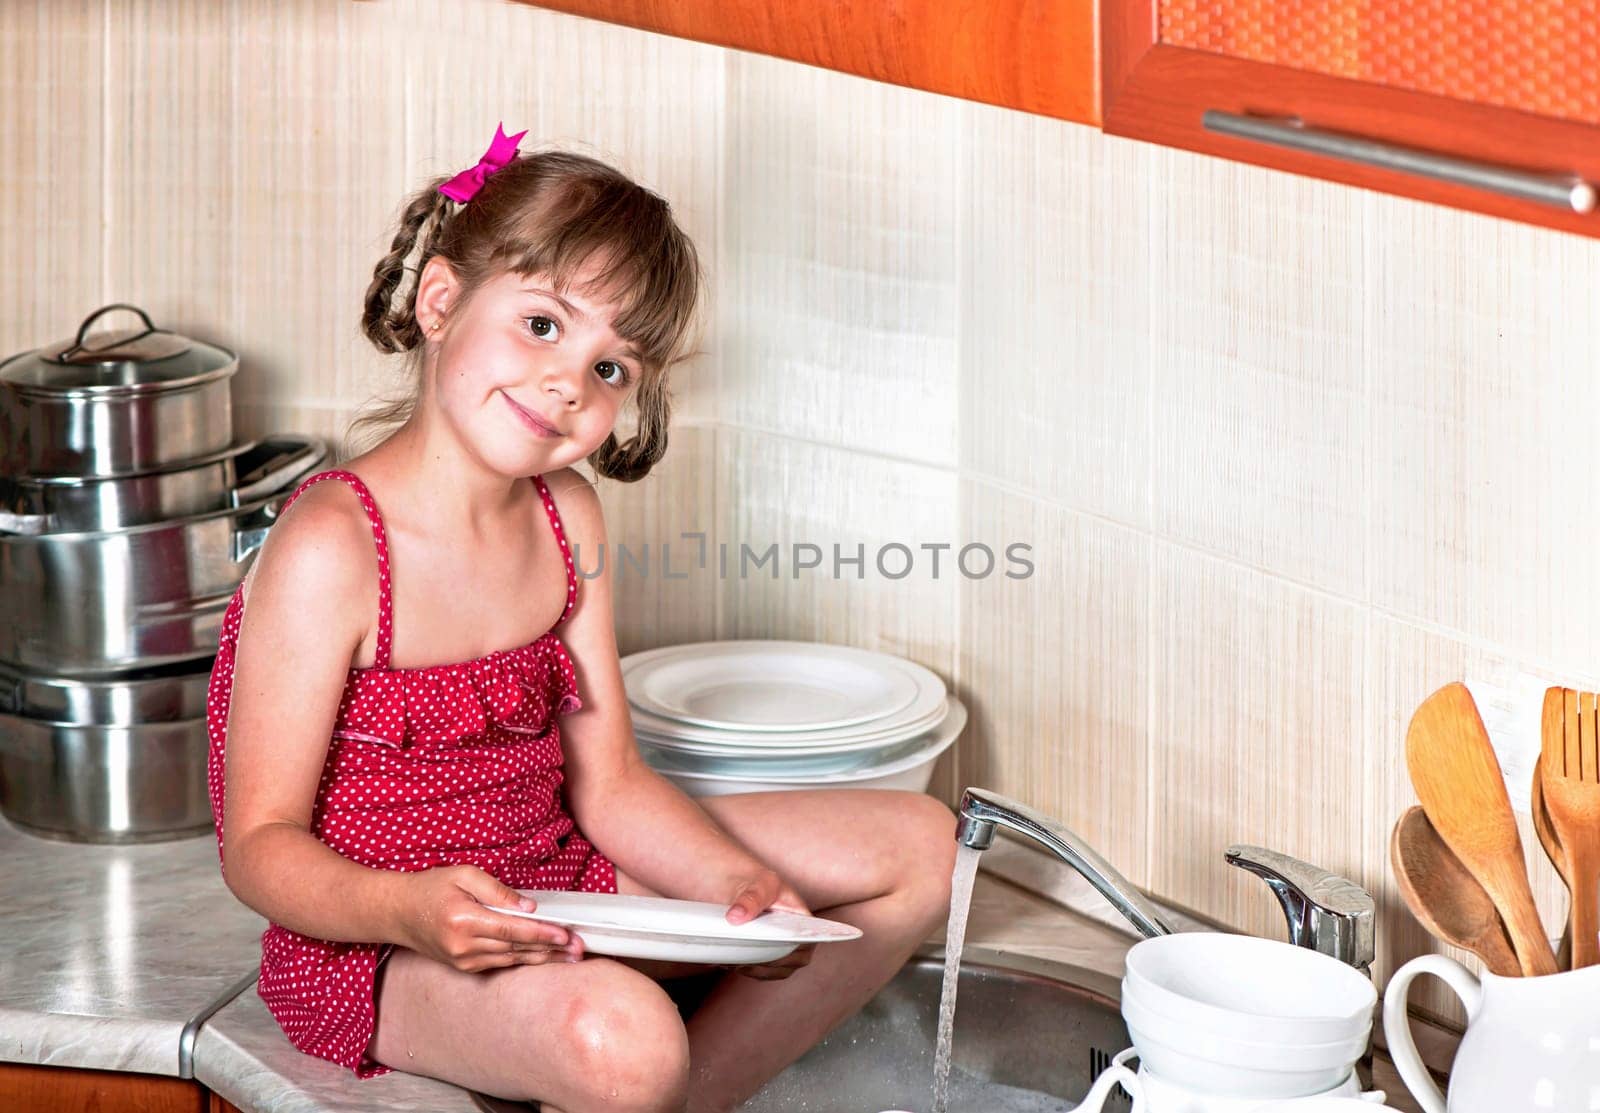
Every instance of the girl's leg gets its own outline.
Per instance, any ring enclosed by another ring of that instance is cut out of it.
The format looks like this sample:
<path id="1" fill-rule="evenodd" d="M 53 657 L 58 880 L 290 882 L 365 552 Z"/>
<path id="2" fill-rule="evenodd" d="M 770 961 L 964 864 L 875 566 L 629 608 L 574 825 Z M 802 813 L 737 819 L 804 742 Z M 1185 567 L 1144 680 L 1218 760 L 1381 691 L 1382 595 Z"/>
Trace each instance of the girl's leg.
<path id="1" fill-rule="evenodd" d="M 784 980 L 760 981 L 734 973 L 722 980 L 688 1022 L 691 1069 L 688 1108 L 695 1113 L 732 1110 L 878 992 L 933 929 L 947 917 L 955 849 L 955 819 L 948 807 L 926 795 L 891 791 L 833 790 L 771 793 L 704 798 L 697 802 L 733 837 L 780 873 L 817 914 L 860 926 L 864 937 L 850 943 L 818 945 L 811 963 Z M 618 874 L 625 891 L 644 893 L 643 886 Z"/>
<path id="2" fill-rule="evenodd" d="M 481 973 L 464 973 L 404 948 L 396 948 L 379 972 L 377 1024 L 369 1053 L 381 1063 L 404 1071 L 434 1077 L 498 1097 L 540 1101 L 548 1113 L 681 1113 L 684 1107 L 690 1056 L 685 1029 L 675 1007 L 662 989 L 643 974 L 599 956 L 580 962 L 514 966 Z"/>

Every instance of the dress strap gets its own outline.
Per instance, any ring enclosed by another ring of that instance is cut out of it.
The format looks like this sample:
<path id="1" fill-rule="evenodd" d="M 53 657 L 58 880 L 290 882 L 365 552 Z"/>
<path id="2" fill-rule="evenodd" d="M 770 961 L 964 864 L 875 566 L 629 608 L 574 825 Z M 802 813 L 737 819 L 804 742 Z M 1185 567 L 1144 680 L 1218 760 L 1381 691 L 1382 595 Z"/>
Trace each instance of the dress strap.
<path id="1" fill-rule="evenodd" d="M 569 548 L 561 519 L 548 489 L 541 475 L 533 475 L 533 480 L 542 500 L 565 562 L 568 588 L 566 605 L 561 615 L 556 621 L 555 626 L 566 620 L 575 605 L 578 583 L 573 556 Z"/>
<path id="2" fill-rule="evenodd" d="M 372 527 L 378 562 L 379 590 L 379 621 L 376 640 L 374 668 L 388 669 L 391 653 L 393 624 L 392 613 L 392 588 L 388 544 L 381 516 L 369 490 L 360 478 L 353 473 L 342 469 L 333 469 L 315 474 L 302 482 L 279 512 L 280 519 L 304 491 L 316 483 L 326 480 L 341 480 L 353 489 Z"/>

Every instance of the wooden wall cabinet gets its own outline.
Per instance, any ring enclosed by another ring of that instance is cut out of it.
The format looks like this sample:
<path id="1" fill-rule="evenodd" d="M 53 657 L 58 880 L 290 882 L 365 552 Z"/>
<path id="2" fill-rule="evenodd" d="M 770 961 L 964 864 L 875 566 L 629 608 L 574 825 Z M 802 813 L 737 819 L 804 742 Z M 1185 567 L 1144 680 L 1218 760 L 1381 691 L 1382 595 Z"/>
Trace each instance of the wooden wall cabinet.
<path id="1" fill-rule="evenodd" d="M 1102 0 L 1103 128 L 1115 133 L 1594 236 L 1600 235 L 1600 210 L 1582 212 L 1327 155 L 1306 153 L 1207 129 L 1207 111 L 1266 120 L 1296 119 L 1300 126 L 1573 182 L 1600 185 L 1600 0 L 1146 0 Z"/>
<path id="2" fill-rule="evenodd" d="M 542 7 L 680 37 L 780 57 L 910 87 L 1086 123 L 1100 120 L 1095 0 L 755 0 L 523 0 Z"/>
<path id="3" fill-rule="evenodd" d="M 1600 209 L 1585 212 L 1349 159 L 1297 150 L 1206 128 L 1208 110 L 1268 125 L 1294 121 L 1285 134 L 1330 134 L 1543 178 L 1551 185 L 1600 184 L 1600 0 L 1078 0 L 827 0 L 805 4 L 766 0 L 522 0 L 565 12 L 812 64 L 908 86 L 1101 126 L 1107 132 L 1599 237 Z"/>

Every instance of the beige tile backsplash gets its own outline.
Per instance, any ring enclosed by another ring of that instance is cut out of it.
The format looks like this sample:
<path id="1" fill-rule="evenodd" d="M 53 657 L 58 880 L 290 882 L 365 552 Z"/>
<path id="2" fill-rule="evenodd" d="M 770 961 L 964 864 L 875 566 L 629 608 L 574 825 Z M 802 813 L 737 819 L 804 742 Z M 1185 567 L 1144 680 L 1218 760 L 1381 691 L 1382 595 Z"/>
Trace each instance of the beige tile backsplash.
<path id="1" fill-rule="evenodd" d="M 1590 433 L 1600 416 L 1600 243 L 1102 136 L 1089 129 L 493 1 L 0 4 L 1 355 L 64 337 L 97 304 L 133 299 L 164 323 L 240 349 L 239 427 L 339 433 L 357 406 L 400 374 L 360 336 L 361 299 L 405 191 L 475 160 L 498 122 L 611 158 L 668 197 L 703 251 L 713 295 L 702 354 L 677 377 L 678 422 L 667 462 L 643 484 L 604 486 L 613 542 L 690 555 L 681 532 L 705 530 L 712 560 L 682 579 L 624 577 L 617 590 L 622 649 L 717 637 L 817 638 L 903 652 L 944 674 L 973 712 L 957 756 L 940 768 L 938 791 L 979 782 L 1055 812 L 1163 898 L 1252 931 L 1280 932 L 1266 888 L 1221 862 L 1228 842 L 1257 841 L 1350 873 L 1381 897 L 1380 971 L 1427 947 L 1388 879 L 1387 832 L 1412 797 L 1403 770 L 1404 725 L 1424 695 L 1475 667 L 1591 684 L 1600 672 L 1600 479 Z M 1031 577 L 964 577 L 949 564 L 891 580 L 873 566 L 880 546 L 1031 544 Z M 716 544 L 866 546 L 867 568 L 765 577 L 715 574 Z M 1527 833 L 1537 892 L 1553 925 L 1562 897 Z"/>

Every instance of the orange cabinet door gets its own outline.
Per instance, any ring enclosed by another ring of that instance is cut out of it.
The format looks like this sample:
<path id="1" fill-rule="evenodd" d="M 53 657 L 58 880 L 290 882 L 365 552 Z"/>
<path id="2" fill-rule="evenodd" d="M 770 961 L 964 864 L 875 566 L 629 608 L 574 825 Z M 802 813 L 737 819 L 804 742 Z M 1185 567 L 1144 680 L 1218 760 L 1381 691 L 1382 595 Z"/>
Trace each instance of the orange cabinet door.
<path id="1" fill-rule="evenodd" d="M 1103 123 L 1106 131 L 1600 237 L 1594 189 L 1600 186 L 1600 0 L 1145 0 L 1102 0 Z"/>
<path id="2" fill-rule="evenodd" d="M 102 1113 L 107 1110 L 122 1113 L 208 1113 L 211 1096 L 197 1083 L 174 1077 L 111 1071 L 68 1068 L 19 1063 L 0 1063 L 0 1111 L 47 1111 L 51 1113 Z"/>
<path id="3" fill-rule="evenodd" d="M 538 6 L 675 36 L 789 59 L 902 85 L 1086 123 L 1099 123 L 1099 83 L 1096 64 L 1095 0 L 685 0 L 522 0 Z"/>

